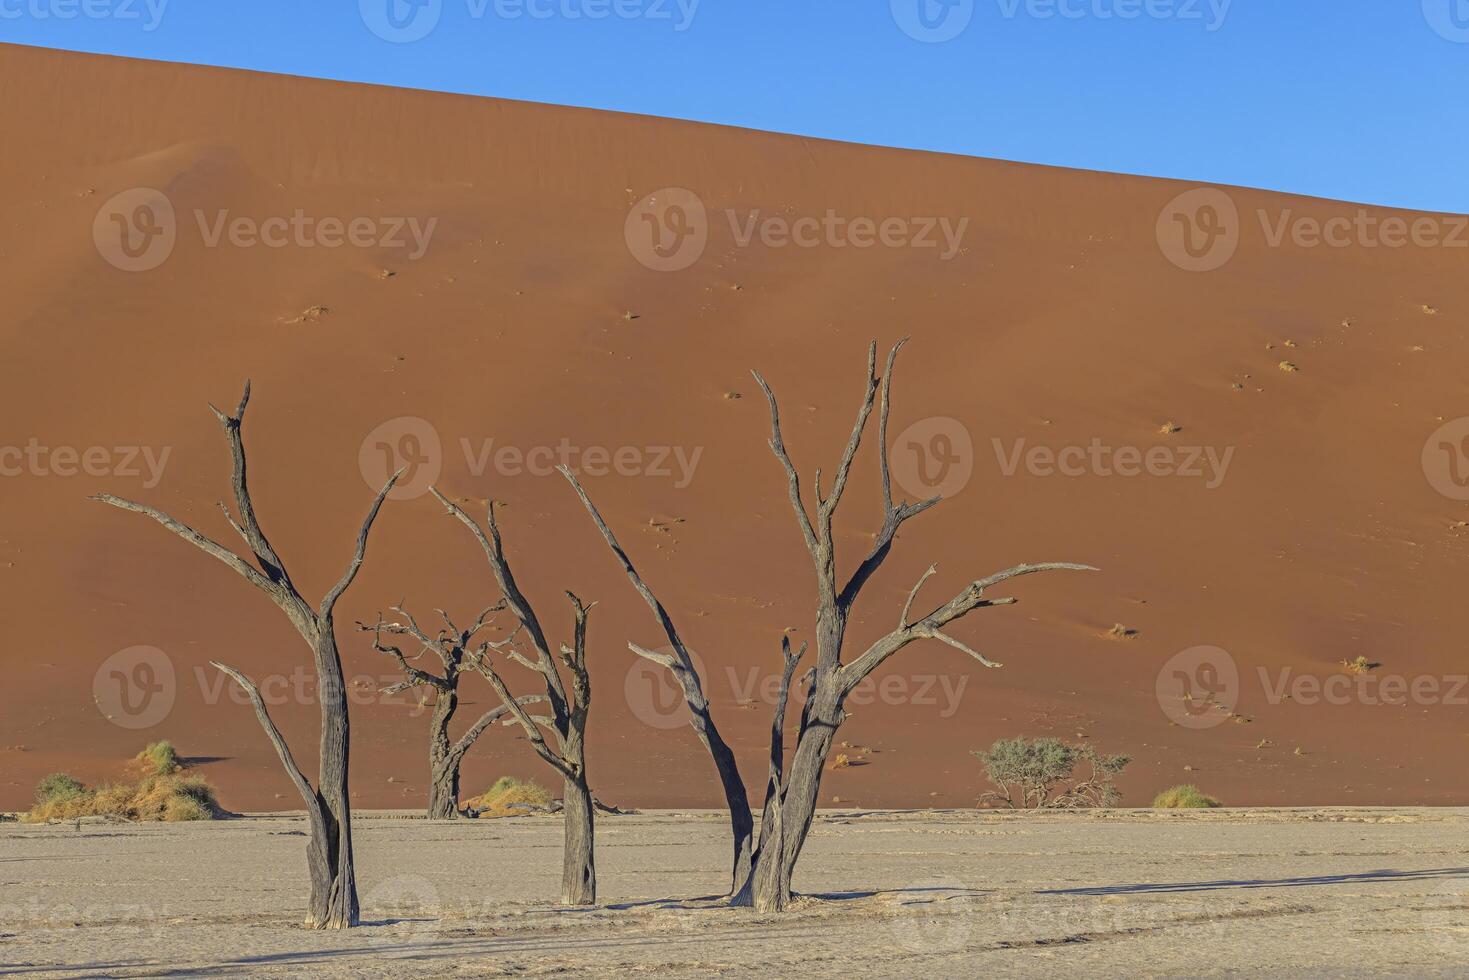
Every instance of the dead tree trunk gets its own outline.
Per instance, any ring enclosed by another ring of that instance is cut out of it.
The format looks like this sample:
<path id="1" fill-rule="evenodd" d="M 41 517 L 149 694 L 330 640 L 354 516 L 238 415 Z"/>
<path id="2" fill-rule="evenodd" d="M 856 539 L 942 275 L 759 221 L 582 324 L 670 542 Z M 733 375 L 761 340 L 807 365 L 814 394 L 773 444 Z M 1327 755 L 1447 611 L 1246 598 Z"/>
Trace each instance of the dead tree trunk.
<path id="1" fill-rule="evenodd" d="M 119 508 L 145 515 L 234 570 L 281 609 L 311 649 L 317 674 L 317 697 L 321 716 L 318 779 L 314 790 L 300 770 L 252 681 L 235 669 L 217 663 L 213 664 L 241 685 L 250 698 L 260 722 L 306 806 L 311 834 L 307 852 L 312 893 L 305 925 L 318 929 L 339 929 L 358 925 L 359 909 L 353 862 L 348 784 L 350 729 L 344 678 L 336 641 L 333 614 L 336 604 L 356 577 L 363 561 L 370 531 L 384 500 L 399 477 L 395 474 L 378 494 L 360 528 L 355 549 L 346 571 L 314 609 L 300 594 L 260 526 L 249 491 L 241 425 L 251 392 L 248 382 L 234 416 L 212 408 L 225 431 L 233 459 L 232 484 L 238 519 L 221 503 L 226 520 L 250 548 L 255 565 L 158 509 L 105 494 L 92 498 Z"/>
<path id="2" fill-rule="evenodd" d="M 469 648 L 476 636 L 488 623 L 488 617 L 504 608 L 503 603 L 485 609 L 468 629 L 461 630 L 443 610 L 438 610 L 445 625 L 431 638 L 402 604 L 390 608 L 403 619 L 389 623 L 380 617 L 373 625 L 357 624 L 360 631 L 374 633 L 374 650 L 393 656 L 406 679 L 384 689 L 383 694 L 394 694 L 422 686 L 433 692 L 434 700 L 430 723 L 429 752 L 429 796 L 426 815 L 430 819 L 453 819 L 459 817 L 460 775 L 463 758 L 487 728 L 509 712 L 503 704 L 486 712 L 457 740 L 451 740 L 450 727 L 459 705 L 459 687 L 464 669 L 471 668 L 476 656 Z M 384 642 L 384 634 L 409 637 L 422 648 L 410 658 L 399 646 Z M 416 660 L 429 651 L 435 653 L 444 668 L 441 675 L 417 667 Z M 537 695 L 518 699 L 523 704 L 545 700 Z"/>
<path id="3" fill-rule="evenodd" d="M 842 662 L 843 646 L 849 615 L 864 585 L 886 560 L 900 526 L 938 503 L 940 498 L 894 504 L 889 473 L 887 434 L 893 367 L 905 340 L 892 347 L 881 380 L 876 373 L 876 344 L 869 346 L 866 389 L 828 495 L 824 495 L 819 469 L 813 481 L 815 516 L 813 520 L 802 498 L 800 477 L 783 442 L 776 397 L 761 375 L 753 375 L 767 398 L 771 421 L 770 447 L 785 471 L 791 505 L 816 572 L 818 607 L 815 625 L 816 655 L 788 776 L 773 780 L 778 800 L 767 803 L 777 835 L 759 842 L 750 888 L 736 899 L 762 910 L 783 910 L 790 901 L 793 872 L 814 818 L 823 770 L 838 729 L 847 718 L 843 705 L 853 689 L 895 653 L 918 639 L 936 639 L 964 652 L 988 668 L 1000 666 L 942 630 L 975 609 L 1012 603 L 1014 598 L 985 598 L 986 589 L 1018 576 L 1053 569 L 1095 570 L 1090 566 L 1066 563 L 1023 564 L 974 582 L 925 616 L 911 616 L 919 590 L 936 569 L 930 565 L 911 590 L 896 627 L 849 663 Z M 839 580 L 832 523 L 880 389 L 878 456 L 884 505 L 882 520 L 869 551 L 846 581 Z"/>
<path id="4" fill-rule="evenodd" d="M 664 656 L 629 642 L 631 651 L 668 668 L 680 686 L 691 715 L 691 725 L 713 760 L 729 808 L 733 846 L 730 894 L 735 896 L 743 887 L 751 872 L 753 853 L 753 819 L 746 789 L 739 772 L 733 751 L 723 739 L 711 714 L 698 672 L 671 617 L 643 580 L 584 489 L 567 467 L 561 466 L 559 470 L 572 486 L 634 587 L 648 605 L 668 639 L 674 654 Z"/>
<path id="5" fill-rule="evenodd" d="M 522 728 L 537 755 L 560 774 L 564 783 L 563 804 L 565 831 L 561 904 L 583 906 L 596 904 L 594 845 L 594 803 L 588 781 L 585 757 L 585 736 L 592 687 L 586 664 L 587 615 L 592 607 L 568 591 L 574 614 L 573 645 L 561 644 L 555 657 L 535 610 L 519 588 L 507 559 L 491 501 L 488 506 L 486 529 L 434 488 L 433 495 L 473 533 L 483 549 L 506 604 L 519 623 L 504 641 L 482 643 L 472 664 L 489 680 L 506 708 Z M 541 675 L 550 715 L 531 715 L 513 695 L 491 661 L 491 651 L 502 651 L 513 661 Z M 520 633 L 526 634 L 534 660 L 514 648 Z M 571 677 L 571 690 L 568 694 L 557 659 Z M 545 741 L 541 728 L 551 731 L 557 743 L 554 749 Z"/>

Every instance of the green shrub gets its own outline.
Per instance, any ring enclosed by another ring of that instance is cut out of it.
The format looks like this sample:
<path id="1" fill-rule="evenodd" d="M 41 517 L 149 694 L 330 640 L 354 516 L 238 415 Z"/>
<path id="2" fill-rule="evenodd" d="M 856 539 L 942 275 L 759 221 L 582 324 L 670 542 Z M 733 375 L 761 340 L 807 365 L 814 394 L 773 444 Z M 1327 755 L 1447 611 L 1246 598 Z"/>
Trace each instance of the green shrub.
<path id="1" fill-rule="evenodd" d="M 36 803 L 43 804 L 66 799 L 82 795 L 86 790 L 84 784 L 67 773 L 53 773 L 43 778 L 38 784 L 35 791 Z"/>
<path id="2" fill-rule="evenodd" d="M 1196 787 L 1190 784 L 1171 787 L 1159 794 L 1153 801 L 1153 807 L 1165 809 L 1188 808 L 1213 808 L 1221 806 L 1220 801 L 1202 792 Z"/>
<path id="3" fill-rule="evenodd" d="M 160 776 L 173 774 L 184 768 L 182 761 L 171 743 L 167 739 L 149 744 L 135 757 L 135 761 L 147 773 Z"/>
<path id="4" fill-rule="evenodd" d="M 1131 760 L 1126 755 L 1102 756 L 1091 745 L 1072 745 L 1055 738 L 1018 738 L 997 740 L 988 750 L 971 753 L 984 763 L 989 780 L 999 789 L 981 796 L 979 804 L 996 803 L 1012 808 L 1055 809 L 1112 807 L 1121 797 L 1112 780 Z M 1075 770 L 1083 762 L 1089 768 L 1085 776 L 1077 776 Z"/>

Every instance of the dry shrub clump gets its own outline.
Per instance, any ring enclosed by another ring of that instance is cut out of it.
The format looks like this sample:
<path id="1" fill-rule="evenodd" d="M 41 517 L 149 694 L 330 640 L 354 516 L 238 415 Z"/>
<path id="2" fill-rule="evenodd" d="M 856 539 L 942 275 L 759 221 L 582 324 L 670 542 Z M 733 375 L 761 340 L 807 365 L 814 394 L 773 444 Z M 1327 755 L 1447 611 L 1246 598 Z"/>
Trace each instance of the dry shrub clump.
<path id="1" fill-rule="evenodd" d="M 533 781 L 524 781 L 508 776 L 502 776 L 485 793 L 466 802 L 466 808 L 481 817 L 499 817 L 521 815 L 532 811 L 550 809 L 552 798 L 548 790 Z"/>
<path id="2" fill-rule="evenodd" d="M 1197 808 L 1215 808 L 1221 805 L 1219 800 L 1204 793 L 1191 784 L 1173 786 L 1159 794 L 1153 801 L 1153 807 L 1164 809 Z"/>
<path id="3" fill-rule="evenodd" d="M 130 768 L 139 773 L 138 780 L 89 788 L 69 774 L 57 773 L 43 778 L 36 788 L 36 804 L 23 818 L 28 822 L 37 823 L 93 817 L 108 817 L 130 821 L 173 822 L 214 819 L 225 814 L 217 802 L 214 789 L 203 777 L 186 775 L 181 761 L 169 742 L 151 744 L 133 760 Z"/>

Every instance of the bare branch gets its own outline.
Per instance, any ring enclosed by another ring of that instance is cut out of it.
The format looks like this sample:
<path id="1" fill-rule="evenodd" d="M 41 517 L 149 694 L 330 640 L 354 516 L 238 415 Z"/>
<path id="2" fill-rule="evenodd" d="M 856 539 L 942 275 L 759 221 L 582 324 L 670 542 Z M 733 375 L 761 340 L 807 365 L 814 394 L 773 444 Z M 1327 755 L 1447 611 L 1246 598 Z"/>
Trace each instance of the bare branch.
<path id="1" fill-rule="evenodd" d="M 89 498 L 125 510 L 145 515 L 153 519 L 167 529 L 230 567 L 253 585 L 265 592 L 280 604 L 283 600 L 281 587 L 269 579 L 258 570 L 229 549 L 161 511 L 146 505 L 105 493 L 93 495 Z"/>
<path id="2" fill-rule="evenodd" d="M 875 373 L 876 363 L 876 341 L 869 344 L 867 372 L 868 378 L 866 391 L 840 462 L 830 496 L 819 507 L 821 526 L 819 530 L 829 542 L 831 520 L 840 502 L 873 405 L 878 385 L 878 380 Z"/>
<path id="3" fill-rule="evenodd" d="M 768 403 L 772 432 L 768 445 L 781 463 L 787 475 L 790 500 L 808 549 L 815 559 L 818 555 L 818 543 L 815 531 L 801 497 L 799 476 L 783 441 L 780 425 L 779 411 L 775 395 L 759 371 L 752 371 L 752 375 L 764 393 Z"/>
<path id="4" fill-rule="evenodd" d="M 908 618 L 913 604 L 924 583 L 936 572 L 936 565 L 931 564 L 925 571 L 909 593 L 901 614 L 899 624 L 900 628 L 907 626 L 909 622 Z"/>
<path id="5" fill-rule="evenodd" d="M 211 661 L 211 665 L 233 679 L 248 695 L 260 723 L 273 745 L 285 769 L 301 795 L 308 809 L 315 812 L 321 818 L 321 801 L 296 763 L 283 737 L 271 718 L 257 687 L 251 680 L 237 670 L 218 662 Z"/>
<path id="6" fill-rule="evenodd" d="M 1098 571 L 1094 566 L 1071 563 L 1036 563 L 1019 565 L 973 582 L 956 596 L 916 622 L 907 623 L 876 641 L 861 656 L 840 668 L 840 679 L 843 690 L 850 691 L 890 657 L 915 640 L 929 638 L 938 639 L 971 655 L 987 666 L 999 666 L 961 643 L 941 633 L 942 628 L 976 609 L 1014 603 L 1014 598 L 986 599 L 983 594 L 986 589 L 1003 581 L 1038 572 L 1056 570 Z"/>
<path id="7" fill-rule="evenodd" d="M 322 601 L 317 615 L 324 620 L 332 614 L 335 605 L 342 595 L 352 583 L 359 571 L 364 559 L 370 530 L 377 517 L 383 503 L 405 470 L 401 468 L 391 476 L 376 496 L 361 526 L 353 556 L 342 577 Z"/>

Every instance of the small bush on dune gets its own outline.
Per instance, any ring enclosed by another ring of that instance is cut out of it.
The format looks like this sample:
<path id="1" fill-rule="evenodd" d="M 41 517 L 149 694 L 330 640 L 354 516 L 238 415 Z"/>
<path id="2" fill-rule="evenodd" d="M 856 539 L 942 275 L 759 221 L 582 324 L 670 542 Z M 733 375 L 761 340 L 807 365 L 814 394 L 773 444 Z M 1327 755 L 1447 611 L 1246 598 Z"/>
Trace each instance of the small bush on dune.
<path id="1" fill-rule="evenodd" d="M 146 772 L 153 775 L 168 775 L 178 772 L 185 767 L 171 742 L 164 740 L 148 744 L 135 758 L 134 762 Z"/>
<path id="2" fill-rule="evenodd" d="M 1220 801 L 1204 793 L 1192 785 L 1180 785 L 1168 789 L 1159 794 L 1153 801 L 1153 807 L 1165 809 L 1190 808 L 1213 808 L 1221 806 Z"/>
<path id="3" fill-rule="evenodd" d="M 45 777 L 38 783 L 35 793 L 36 803 L 42 804 L 71 797 L 79 796 L 85 792 L 85 787 L 80 781 L 65 773 L 54 773 Z"/>
<path id="4" fill-rule="evenodd" d="M 489 790 L 480 796 L 466 801 L 466 808 L 477 812 L 482 817 L 498 817 L 524 814 L 529 810 L 549 807 L 553 800 L 548 790 L 533 781 L 524 781 L 508 776 L 503 776 L 494 783 Z"/>

